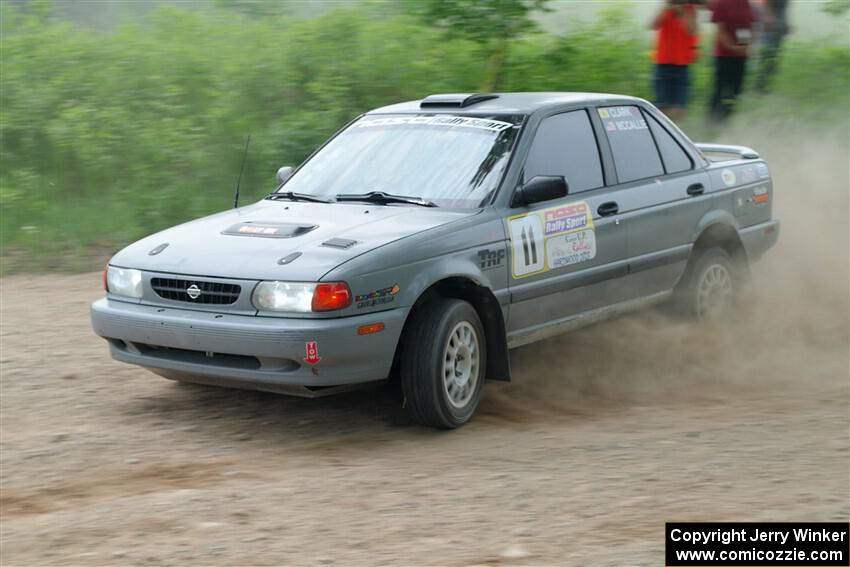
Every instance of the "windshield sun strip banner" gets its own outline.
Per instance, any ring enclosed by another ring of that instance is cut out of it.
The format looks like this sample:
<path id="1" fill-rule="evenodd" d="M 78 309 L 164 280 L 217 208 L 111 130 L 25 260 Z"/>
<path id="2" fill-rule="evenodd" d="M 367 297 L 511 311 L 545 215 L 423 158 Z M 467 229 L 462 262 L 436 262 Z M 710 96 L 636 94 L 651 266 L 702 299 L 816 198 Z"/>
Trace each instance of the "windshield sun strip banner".
<path id="1" fill-rule="evenodd" d="M 413 115 L 409 116 L 369 117 L 356 123 L 355 128 L 404 125 L 417 125 L 470 128 L 481 129 L 496 132 L 501 132 L 515 126 L 510 123 L 496 120 L 480 118 L 448 115 L 426 116 L 418 116 Z"/>

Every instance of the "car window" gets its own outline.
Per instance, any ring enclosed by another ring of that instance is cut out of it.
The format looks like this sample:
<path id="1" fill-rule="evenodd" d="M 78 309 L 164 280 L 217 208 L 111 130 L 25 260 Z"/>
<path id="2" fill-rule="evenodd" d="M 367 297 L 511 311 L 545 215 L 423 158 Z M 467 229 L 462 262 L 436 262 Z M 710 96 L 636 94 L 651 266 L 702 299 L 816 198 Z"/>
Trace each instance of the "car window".
<path id="1" fill-rule="evenodd" d="M 617 106 L 597 109 L 607 135 L 613 156 L 619 182 L 623 183 L 640 179 L 663 175 L 664 171 L 659 153 L 654 142 L 647 123 L 644 119 L 638 107 L 634 106 Z"/>
<path id="2" fill-rule="evenodd" d="M 527 181 L 538 175 L 547 176 L 564 176 L 567 181 L 570 194 L 600 187 L 604 184 L 598 145 L 587 113 L 584 109 L 555 115 L 545 118 L 539 125 L 524 167 L 524 180 Z"/>
<path id="3" fill-rule="evenodd" d="M 662 157 L 663 162 L 667 173 L 674 173 L 689 170 L 693 167 L 690 157 L 673 137 L 661 124 L 655 117 L 647 113 L 644 113 Z"/>

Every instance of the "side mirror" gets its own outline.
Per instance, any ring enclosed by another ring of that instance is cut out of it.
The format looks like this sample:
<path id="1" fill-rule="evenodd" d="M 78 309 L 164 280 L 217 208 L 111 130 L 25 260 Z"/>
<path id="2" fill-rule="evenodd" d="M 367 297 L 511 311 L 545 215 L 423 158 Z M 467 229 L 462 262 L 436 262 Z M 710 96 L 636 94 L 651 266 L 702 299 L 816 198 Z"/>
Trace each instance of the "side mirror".
<path id="1" fill-rule="evenodd" d="M 294 170 L 292 166 L 283 166 L 278 169 L 276 177 L 277 177 L 278 185 L 284 184 L 291 176 Z"/>
<path id="2" fill-rule="evenodd" d="M 511 207 L 517 207 L 564 197 L 568 195 L 568 186 L 564 176 L 536 176 L 530 180 L 516 190 L 511 203 Z"/>

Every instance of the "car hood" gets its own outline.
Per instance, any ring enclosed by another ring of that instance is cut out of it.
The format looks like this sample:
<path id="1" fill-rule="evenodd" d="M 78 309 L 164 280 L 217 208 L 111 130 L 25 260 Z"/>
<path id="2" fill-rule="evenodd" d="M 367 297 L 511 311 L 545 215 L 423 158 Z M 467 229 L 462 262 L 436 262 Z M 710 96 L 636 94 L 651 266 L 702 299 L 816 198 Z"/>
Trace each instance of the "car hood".
<path id="1" fill-rule="evenodd" d="M 162 231 L 135 242 L 115 255 L 109 263 L 113 265 L 144 270 L 189 275 L 231 278 L 315 281 L 343 262 L 395 240 L 475 214 L 477 210 L 463 211 L 405 206 L 378 206 L 349 203 L 330 204 L 282 201 L 262 201 L 252 205 L 215 214 Z"/>

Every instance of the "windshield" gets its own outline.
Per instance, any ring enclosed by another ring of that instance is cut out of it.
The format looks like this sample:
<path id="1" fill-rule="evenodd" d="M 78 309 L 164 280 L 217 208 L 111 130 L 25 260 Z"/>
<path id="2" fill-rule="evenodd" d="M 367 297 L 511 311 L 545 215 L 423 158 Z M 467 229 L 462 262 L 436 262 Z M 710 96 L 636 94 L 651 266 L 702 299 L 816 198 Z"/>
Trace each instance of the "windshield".
<path id="1" fill-rule="evenodd" d="M 333 139 L 298 170 L 280 191 L 291 191 L 329 198 L 339 195 L 362 194 L 377 191 L 388 194 L 420 198 L 441 207 L 466 208 L 481 206 L 497 186 L 507 164 L 522 118 L 518 116 L 479 116 L 423 115 L 364 116 Z"/>

